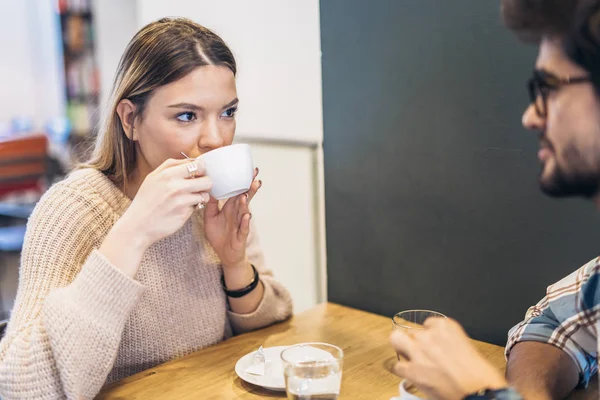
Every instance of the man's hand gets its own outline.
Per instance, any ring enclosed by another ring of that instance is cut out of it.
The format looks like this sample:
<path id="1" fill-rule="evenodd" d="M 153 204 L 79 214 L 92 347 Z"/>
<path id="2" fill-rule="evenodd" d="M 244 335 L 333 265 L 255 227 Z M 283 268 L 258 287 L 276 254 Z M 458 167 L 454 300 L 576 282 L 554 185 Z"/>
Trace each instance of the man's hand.
<path id="1" fill-rule="evenodd" d="M 466 396 L 484 388 L 497 389 L 506 387 L 507 383 L 501 374 L 479 354 L 462 328 L 457 322 L 450 319 L 440 318 L 429 318 L 424 325 L 424 329 L 407 331 L 397 330 L 393 332 L 390 338 L 391 344 L 404 359 L 399 361 L 393 369 L 396 374 L 407 379 L 431 399 L 450 400 L 461 399 Z"/>

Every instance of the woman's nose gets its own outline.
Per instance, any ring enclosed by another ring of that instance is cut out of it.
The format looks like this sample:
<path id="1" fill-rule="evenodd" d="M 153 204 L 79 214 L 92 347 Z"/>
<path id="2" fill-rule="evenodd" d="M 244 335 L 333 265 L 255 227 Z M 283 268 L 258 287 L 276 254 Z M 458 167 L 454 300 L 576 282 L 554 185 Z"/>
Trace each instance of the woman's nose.
<path id="1" fill-rule="evenodd" d="M 206 125 L 200 135 L 198 143 L 199 146 L 203 152 L 209 151 L 224 146 L 224 139 L 217 122 L 211 122 Z"/>

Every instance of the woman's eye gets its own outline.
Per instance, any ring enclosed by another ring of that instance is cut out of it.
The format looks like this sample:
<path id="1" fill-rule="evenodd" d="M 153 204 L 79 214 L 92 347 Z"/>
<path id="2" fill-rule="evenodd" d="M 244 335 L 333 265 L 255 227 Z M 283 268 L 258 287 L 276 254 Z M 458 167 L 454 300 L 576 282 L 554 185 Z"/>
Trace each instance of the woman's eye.
<path id="1" fill-rule="evenodd" d="M 235 117 L 235 115 L 237 111 L 237 107 L 233 107 L 228 109 L 221 114 L 222 117 L 231 118 Z"/>
<path id="2" fill-rule="evenodd" d="M 195 113 L 191 112 L 185 112 L 176 116 L 177 119 L 182 122 L 191 122 L 196 119 L 196 117 Z"/>

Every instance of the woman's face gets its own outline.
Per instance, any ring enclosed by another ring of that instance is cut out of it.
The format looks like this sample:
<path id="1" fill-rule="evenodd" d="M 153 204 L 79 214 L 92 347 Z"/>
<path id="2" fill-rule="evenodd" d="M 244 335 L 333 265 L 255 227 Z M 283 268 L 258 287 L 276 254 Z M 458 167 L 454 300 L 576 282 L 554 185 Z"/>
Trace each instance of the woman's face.
<path id="1" fill-rule="evenodd" d="M 138 154 L 138 167 L 141 161 L 146 168 L 153 170 L 169 158 L 182 158 L 182 152 L 188 156 L 194 158 L 214 149 L 231 144 L 233 140 L 236 126 L 235 115 L 238 105 L 235 78 L 231 70 L 226 67 L 209 65 L 198 68 L 179 80 L 156 89 L 148 101 L 142 117 L 136 120 L 134 137 Z"/>

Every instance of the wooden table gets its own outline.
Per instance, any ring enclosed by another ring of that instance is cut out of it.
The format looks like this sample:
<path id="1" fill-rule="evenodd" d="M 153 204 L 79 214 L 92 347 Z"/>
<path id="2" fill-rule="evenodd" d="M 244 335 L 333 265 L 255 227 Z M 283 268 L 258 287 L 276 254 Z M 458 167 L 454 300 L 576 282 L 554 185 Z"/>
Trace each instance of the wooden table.
<path id="1" fill-rule="evenodd" d="M 97 399 L 204 399 L 241 399 L 286 398 L 284 393 L 268 391 L 244 382 L 234 373 L 234 366 L 238 359 L 262 345 L 266 347 L 295 344 L 301 342 L 317 341 L 335 344 L 343 348 L 345 354 L 344 361 L 342 389 L 340 399 L 366 400 L 387 399 L 398 394 L 399 378 L 390 372 L 397 357 L 388 343 L 392 319 L 335 304 L 327 303 L 295 316 L 291 320 L 261 330 L 238 336 L 183 358 L 172 361 L 127 378 L 105 388 Z M 475 345 L 484 356 L 500 370 L 505 371 L 505 362 L 502 347 L 475 341 Z M 577 399 L 598 398 L 594 387 L 589 390 L 575 394 Z"/>

